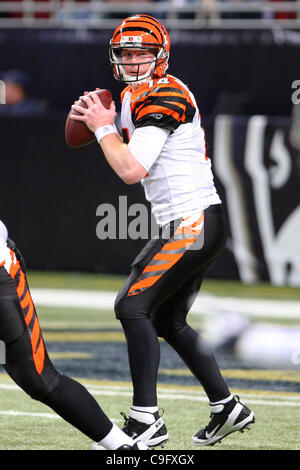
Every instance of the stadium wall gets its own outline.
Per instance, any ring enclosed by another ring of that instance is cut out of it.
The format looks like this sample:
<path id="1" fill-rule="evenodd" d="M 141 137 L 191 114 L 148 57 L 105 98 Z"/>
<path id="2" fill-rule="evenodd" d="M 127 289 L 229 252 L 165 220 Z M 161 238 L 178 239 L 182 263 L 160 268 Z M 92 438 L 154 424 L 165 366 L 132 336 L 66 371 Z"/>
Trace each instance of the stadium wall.
<path id="1" fill-rule="evenodd" d="M 1 217 L 8 226 L 10 235 L 20 247 L 30 268 L 37 269 L 83 270 L 110 273 L 127 273 L 131 261 L 147 241 L 141 238 L 133 239 L 128 236 L 127 226 L 136 219 L 139 212 L 129 212 L 134 208 L 133 204 L 144 204 L 144 196 L 141 184 L 127 186 L 111 170 L 96 143 L 83 148 L 71 149 L 64 142 L 64 117 L 26 118 L 1 118 L 0 120 L 1 135 L 1 164 L 2 172 L 0 210 Z M 203 119 L 207 142 L 208 154 L 212 159 L 217 188 L 224 203 L 229 223 L 230 234 L 223 255 L 209 271 L 209 277 L 239 279 L 249 283 L 267 279 L 278 285 L 300 285 L 300 244 L 299 239 L 300 217 L 299 194 L 300 179 L 299 172 L 299 152 L 290 144 L 290 119 L 259 116 L 245 117 L 225 115 L 219 115 L 214 119 L 210 117 Z M 99 223 L 103 223 L 111 207 L 115 214 L 112 229 L 114 238 L 99 239 Z M 151 221 L 149 217 L 147 236 L 151 236 Z M 136 231 L 142 237 L 146 233 L 140 226 Z M 125 220 L 126 234 L 122 224 Z"/>
<path id="2" fill-rule="evenodd" d="M 203 115 L 225 113 L 251 115 L 255 114 L 274 115 L 290 115 L 291 107 L 291 85 L 300 75 L 299 47 L 300 41 L 300 31 L 275 30 L 235 30 L 171 31 L 171 53 L 169 73 L 179 76 L 194 92 Z M 32 93 L 37 97 L 48 99 L 51 109 L 64 112 L 73 101 L 85 90 L 91 90 L 98 86 L 111 89 L 116 101 L 123 86 L 113 79 L 108 57 L 108 45 L 112 32 L 103 30 L 69 29 L 1 29 L 0 40 L 0 71 L 17 67 L 24 69 L 32 75 Z"/>
<path id="3" fill-rule="evenodd" d="M 251 283 L 260 280 L 270 280 L 275 284 L 300 285 L 299 236 L 299 152 L 291 143 L 290 136 L 293 84 L 300 76 L 299 46 L 300 32 L 284 30 L 205 30 L 201 31 L 171 31 L 172 50 L 169 72 L 180 77 L 193 91 L 198 102 L 207 137 L 208 151 L 213 163 L 218 190 L 224 202 L 230 227 L 230 234 L 226 249 L 220 259 L 209 271 L 210 277 L 238 279 Z M 30 268 L 81 270 L 118 273 L 127 273 L 131 260 L 145 243 L 142 239 L 99 240 L 95 234 L 100 219 L 97 209 L 103 203 L 110 204 L 123 214 L 135 203 L 144 201 L 141 185 L 127 186 L 114 175 L 94 144 L 82 149 L 71 150 L 64 142 L 64 121 L 70 105 L 82 92 L 99 86 L 111 89 L 119 109 L 118 99 L 122 86 L 112 78 L 107 49 L 111 31 L 77 29 L 2 29 L 0 35 L 1 70 L 20 68 L 30 73 L 32 81 L 29 91 L 34 97 L 49 100 L 48 115 L 42 118 L 0 117 L 2 179 L 0 205 L 0 216 L 8 225 L 11 235 L 21 247 Z M 126 205 L 119 207 L 119 196 L 126 198 Z"/>

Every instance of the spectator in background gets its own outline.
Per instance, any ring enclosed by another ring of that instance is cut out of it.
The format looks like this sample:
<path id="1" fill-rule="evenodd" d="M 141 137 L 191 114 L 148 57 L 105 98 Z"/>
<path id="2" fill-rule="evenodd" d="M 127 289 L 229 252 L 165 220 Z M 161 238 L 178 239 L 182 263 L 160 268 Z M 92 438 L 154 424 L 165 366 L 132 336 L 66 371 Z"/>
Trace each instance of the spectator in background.
<path id="1" fill-rule="evenodd" d="M 34 13 L 34 17 L 40 19 L 50 19 L 53 13 L 52 12 L 42 11 L 37 11 Z M 89 0 L 73 0 L 74 3 L 88 3 L 91 1 Z M 50 0 L 34 0 L 35 2 L 40 3 L 46 3 L 52 1 Z M 59 0 L 61 4 L 62 7 L 63 5 L 65 0 Z"/>
<path id="2" fill-rule="evenodd" d="M 230 11 L 221 13 L 221 18 L 228 19 L 232 18 L 235 19 L 252 19 L 269 18 L 273 18 L 277 20 L 280 19 L 293 19 L 297 18 L 297 14 L 295 12 L 287 11 L 273 11 L 272 4 L 269 6 L 262 6 L 260 10 L 256 9 L 256 10 L 250 8 L 249 11 L 243 10 L 244 11 L 228 12 Z M 256 1 L 256 2 L 260 0 L 219 0 L 225 2 L 243 2 L 251 4 L 251 2 Z M 295 1 L 297 0 L 268 0 L 271 2 L 276 2 Z"/>
<path id="3" fill-rule="evenodd" d="M 164 3 L 167 1 L 171 1 L 172 4 L 177 7 L 177 9 L 180 7 L 196 5 L 197 4 L 199 0 L 154 0 L 155 2 L 160 3 Z M 195 13 L 193 12 L 180 11 L 174 15 L 175 18 L 184 19 L 191 19 L 195 18 Z M 172 10 L 168 10 L 170 11 L 163 11 L 156 14 L 157 18 L 163 19 L 167 18 L 170 13 L 172 17 Z M 208 0 L 202 0 L 205 4 Z M 212 1 L 214 2 L 216 0 L 211 0 Z"/>
<path id="4" fill-rule="evenodd" d="M 124 11 L 124 8 L 121 7 L 120 11 L 114 11 L 110 13 L 106 12 L 105 16 L 113 19 L 114 18 L 122 18 L 137 13 L 134 4 L 137 3 L 141 3 L 141 1 L 145 3 L 152 3 L 156 0 L 105 0 L 107 4 L 108 3 L 113 4 L 132 3 L 132 9 L 131 7 L 129 11 Z"/>
<path id="5" fill-rule="evenodd" d="M 14 11 L 10 12 L 4 11 L 6 12 L 1 12 L 1 4 L 0 7 L 0 17 L 3 18 L 24 18 L 25 14 L 20 4 L 20 11 Z M 53 13 L 50 9 L 50 11 L 41 10 L 40 12 L 37 8 L 32 14 L 32 17 L 39 19 L 49 19 L 52 17 Z M 27 1 L 25 0 L 0 0 L 0 4 L 2 2 L 18 2 L 23 4 Z M 34 2 L 42 4 L 48 3 L 52 0 L 34 0 Z M 76 3 L 88 3 L 91 1 L 89 0 L 73 0 L 75 4 Z M 58 1 L 63 7 L 63 3 L 68 0 L 58 0 Z M 31 16 L 31 13 L 26 12 L 26 15 L 30 14 Z M 141 0 L 144 1 L 146 0 Z"/>
<path id="6" fill-rule="evenodd" d="M 0 6 L 0 18 L 22 18 L 23 16 L 23 14 L 19 11 L 15 11 L 11 12 L 4 10 L 6 11 L 1 11 L 1 4 Z M 3 2 L 7 3 L 12 2 L 21 2 L 24 0 L 0 0 L 0 3 Z"/>
<path id="7" fill-rule="evenodd" d="M 6 11 L 1 11 L 1 4 L 0 7 L 0 17 L 3 18 L 22 18 L 23 16 L 23 14 L 19 11 L 10 12 Z M 0 2 L 21 2 L 24 0 L 0 0 Z"/>
<path id="8" fill-rule="evenodd" d="M 297 18 L 297 14 L 296 12 L 288 11 L 277 11 L 275 12 L 274 13 L 274 18 L 277 19 L 295 19 Z M 283 2 L 288 1 L 297 1 L 295 0 L 269 0 L 273 2 L 279 1 Z"/>
<path id="9" fill-rule="evenodd" d="M 22 70 L 12 69 L 0 75 L 1 80 L 5 81 L 5 104 L 0 106 L 0 115 L 12 115 L 16 116 L 25 115 L 44 115 L 48 106 L 46 100 L 39 100 L 28 96 L 28 91 L 31 80 L 29 74 Z"/>
<path id="10" fill-rule="evenodd" d="M 242 11 L 223 11 L 220 16 L 221 18 L 226 19 L 258 19 L 262 18 L 262 12 L 257 9 L 258 10 L 252 10 L 250 7 L 249 11 L 244 10 Z M 219 1 L 226 2 L 233 2 L 240 3 L 244 1 L 244 3 L 249 3 L 249 4 L 253 1 L 258 1 L 256 0 L 221 0 Z"/>

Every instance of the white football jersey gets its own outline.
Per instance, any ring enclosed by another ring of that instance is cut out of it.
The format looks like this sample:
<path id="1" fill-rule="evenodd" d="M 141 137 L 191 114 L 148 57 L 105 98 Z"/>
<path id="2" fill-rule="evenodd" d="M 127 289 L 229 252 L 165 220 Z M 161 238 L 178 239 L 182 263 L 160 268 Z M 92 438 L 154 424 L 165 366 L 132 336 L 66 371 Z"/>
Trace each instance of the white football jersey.
<path id="1" fill-rule="evenodd" d="M 206 156 L 205 136 L 201 125 L 199 112 L 194 96 L 183 83 L 171 75 L 145 83 L 133 91 L 130 85 L 123 90 L 121 97 L 122 101 L 121 122 L 124 141 L 129 142 L 137 128 L 139 135 L 144 131 L 147 144 L 139 152 L 131 151 L 147 172 L 142 181 L 146 198 L 152 204 L 152 210 L 158 224 L 163 225 L 177 218 L 198 214 L 212 204 L 217 204 L 221 203 L 214 184 L 210 158 Z M 162 149 L 157 153 L 154 144 L 155 134 L 149 131 L 155 127 L 167 131 L 162 139 Z"/>
<path id="2" fill-rule="evenodd" d="M 0 220 L 0 247 L 7 243 L 6 242 L 6 241 L 8 237 L 8 232 L 6 227 L 4 223 Z"/>
<path id="3" fill-rule="evenodd" d="M 6 227 L 4 223 L 0 220 L 0 264 L 4 261 L 7 255 L 6 251 L 7 243 L 6 243 L 8 236 L 8 232 Z"/>

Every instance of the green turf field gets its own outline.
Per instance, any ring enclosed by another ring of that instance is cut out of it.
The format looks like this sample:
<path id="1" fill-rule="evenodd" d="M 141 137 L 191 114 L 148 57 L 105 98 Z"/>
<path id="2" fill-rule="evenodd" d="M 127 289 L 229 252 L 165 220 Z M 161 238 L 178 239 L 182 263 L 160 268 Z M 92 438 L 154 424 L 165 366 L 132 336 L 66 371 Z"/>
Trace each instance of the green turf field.
<path id="1" fill-rule="evenodd" d="M 188 373 L 180 360 L 167 344 L 161 341 L 162 354 L 159 375 L 159 406 L 164 409 L 164 418 L 171 437 L 164 450 L 233 450 L 237 449 L 300 450 L 300 381 L 299 368 L 255 368 L 221 351 L 216 354 L 223 373 L 233 393 L 237 393 L 256 414 L 256 422 L 249 431 L 234 433 L 220 444 L 202 449 L 192 446 L 191 435 L 209 421 L 209 412 L 205 395 L 192 376 Z M 36 305 L 47 348 L 56 368 L 84 383 L 110 417 L 120 426 L 124 423 L 119 411 L 128 412 L 131 402 L 131 386 L 124 335 L 110 308 L 82 308 Z M 13 383 L 5 373 L 0 373 L 0 414 L 1 430 L 0 449 L 91 449 L 91 443 L 89 439 L 58 417 L 46 406 L 32 400 Z M 85 291 L 117 291 L 124 281 L 123 277 L 97 275 L 31 272 L 28 277 L 32 289 L 46 288 L 59 289 L 77 289 Z M 265 284 L 257 286 L 242 286 L 237 282 L 205 281 L 203 290 L 217 296 L 256 299 L 254 298 L 300 301 L 299 289 L 287 288 L 275 288 Z M 300 317 L 287 319 L 283 317 L 267 318 L 272 325 L 287 325 L 292 328 L 300 327 Z M 202 315 L 190 315 L 190 322 L 197 330 L 203 327 Z M 255 318 L 254 322 L 260 322 L 262 318 Z"/>

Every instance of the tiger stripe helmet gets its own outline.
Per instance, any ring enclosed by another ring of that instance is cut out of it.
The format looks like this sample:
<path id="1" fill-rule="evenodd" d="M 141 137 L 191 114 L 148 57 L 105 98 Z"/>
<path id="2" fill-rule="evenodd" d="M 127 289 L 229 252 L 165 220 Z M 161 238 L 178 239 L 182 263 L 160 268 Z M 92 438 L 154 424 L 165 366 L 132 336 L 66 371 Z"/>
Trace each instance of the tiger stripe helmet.
<path id="1" fill-rule="evenodd" d="M 168 67 L 168 62 L 170 47 L 170 41 L 168 33 L 166 29 L 160 21 L 151 16 L 144 14 L 139 14 L 127 18 L 121 22 L 116 29 L 110 42 L 109 51 L 110 62 L 113 68 L 114 77 L 118 80 L 128 83 L 135 82 L 142 82 L 150 76 L 161 77 L 165 74 Z M 139 75 L 139 67 L 142 63 L 137 63 L 138 67 L 136 76 L 133 77 L 125 73 L 121 57 L 122 48 L 127 48 L 153 50 L 155 56 L 153 60 L 149 62 L 149 67 L 147 71 L 144 75 Z"/>

